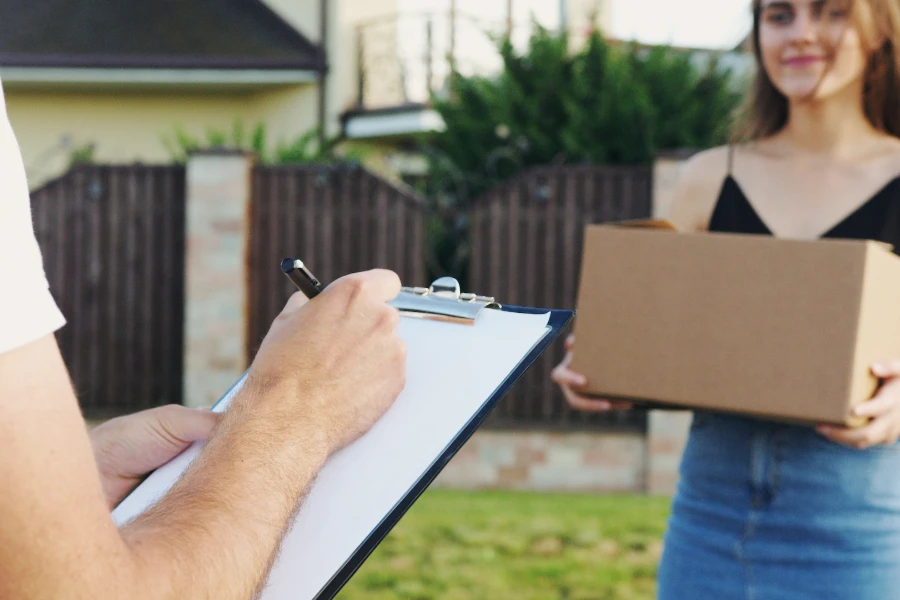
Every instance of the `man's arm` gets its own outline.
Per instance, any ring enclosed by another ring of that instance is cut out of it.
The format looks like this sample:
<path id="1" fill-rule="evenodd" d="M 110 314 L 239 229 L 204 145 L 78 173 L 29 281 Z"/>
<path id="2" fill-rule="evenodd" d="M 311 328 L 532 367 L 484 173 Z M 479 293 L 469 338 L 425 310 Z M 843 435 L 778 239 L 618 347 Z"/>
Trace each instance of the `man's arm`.
<path id="1" fill-rule="evenodd" d="M 250 598 L 270 568 L 276 549 L 297 504 L 327 457 L 368 430 L 399 394 L 404 382 L 405 349 L 396 334 L 398 314 L 384 303 L 400 290 L 395 274 L 372 272 L 345 277 L 306 305 L 296 294 L 275 322 L 256 357 L 246 384 L 214 431 L 211 440 L 182 479 L 160 503 L 118 532 L 109 515 L 87 434 L 62 360 L 52 335 L 0 356 L 0 527 L 0 597 L 65 599 Z"/>

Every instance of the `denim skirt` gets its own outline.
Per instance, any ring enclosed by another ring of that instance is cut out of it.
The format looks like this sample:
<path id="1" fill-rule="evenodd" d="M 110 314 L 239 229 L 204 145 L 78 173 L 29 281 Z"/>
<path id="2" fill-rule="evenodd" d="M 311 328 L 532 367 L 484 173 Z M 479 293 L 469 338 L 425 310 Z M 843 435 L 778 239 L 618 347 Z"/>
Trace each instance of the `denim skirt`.
<path id="1" fill-rule="evenodd" d="M 680 479 L 669 519 L 658 576 L 658 600 L 900 600 L 900 444 L 858 450 L 829 441 L 811 428 L 707 412 L 696 412 L 680 469 Z"/>

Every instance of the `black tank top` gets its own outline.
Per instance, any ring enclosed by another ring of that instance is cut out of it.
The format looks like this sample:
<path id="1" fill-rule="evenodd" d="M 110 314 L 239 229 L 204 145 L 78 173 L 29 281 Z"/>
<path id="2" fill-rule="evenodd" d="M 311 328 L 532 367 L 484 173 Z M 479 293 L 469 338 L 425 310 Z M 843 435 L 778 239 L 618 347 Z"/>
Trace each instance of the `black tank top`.
<path id="1" fill-rule="evenodd" d="M 893 244 L 895 254 L 900 255 L 900 175 L 888 183 L 849 215 L 823 234 L 822 238 L 869 239 Z M 722 185 L 709 225 L 709 231 L 722 232 L 773 235 L 755 210 L 732 175 L 733 149 L 729 147 L 728 162 L 728 173 Z"/>

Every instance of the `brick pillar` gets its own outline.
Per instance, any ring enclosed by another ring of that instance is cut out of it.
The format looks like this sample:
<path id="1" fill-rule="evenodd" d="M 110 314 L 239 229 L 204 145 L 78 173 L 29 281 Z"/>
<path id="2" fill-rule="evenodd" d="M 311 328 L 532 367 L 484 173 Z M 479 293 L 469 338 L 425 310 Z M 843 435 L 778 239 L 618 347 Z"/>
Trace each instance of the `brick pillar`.
<path id="1" fill-rule="evenodd" d="M 691 422 L 691 411 L 652 410 L 648 416 L 646 490 L 648 494 L 671 496 L 675 491 L 678 480 L 678 470 Z"/>
<path id="2" fill-rule="evenodd" d="M 189 406 L 210 406 L 236 381 L 246 368 L 247 259 L 252 156 L 240 151 L 216 150 L 191 154 L 186 167 L 186 236 L 184 362 L 184 403 Z"/>
<path id="3" fill-rule="evenodd" d="M 678 469 L 689 429 L 691 418 L 690 411 L 651 411 L 648 416 L 646 490 L 649 494 L 672 495 L 676 488 L 678 477 Z M 676 150 L 657 155 L 653 170 L 653 217 L 658 218 L 667 218 L 670 212 L 675 190 L 682 165 L 694 152 L 690 150 Z"/>

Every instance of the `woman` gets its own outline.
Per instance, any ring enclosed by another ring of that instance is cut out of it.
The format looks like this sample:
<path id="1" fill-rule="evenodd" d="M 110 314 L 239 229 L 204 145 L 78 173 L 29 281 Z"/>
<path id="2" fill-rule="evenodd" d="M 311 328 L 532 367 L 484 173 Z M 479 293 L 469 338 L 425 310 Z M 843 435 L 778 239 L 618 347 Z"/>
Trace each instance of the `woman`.
<path id="1" fill-rule="evenodd" d="M 695 413 L 667 530 L 658 579 L 659 600 L 886 600 L 900 597 L 900 421 L 900 357 L 888 357 L 871 370 L 883 382 L 875 397 L 855 410 L 871 420 L 863 428 L 806 427 L 715 413 Z M 740 144 L 709 150 L 695 156 L 684 166 L 671 217 L 682 229 L 763 234 L 789 238 L 869 238 L 900 245 L 900 0 L 858 0 L 854 3 L 813 0 L 753 0 L 753 36 L 758 69 Z M 574 408 L 597 411 L 628 406 L 584 397 L 575 392 L 585 377 L 568 369 L 573 345 L 570 337 L 569 354 L 552 375 Z"/>

